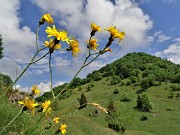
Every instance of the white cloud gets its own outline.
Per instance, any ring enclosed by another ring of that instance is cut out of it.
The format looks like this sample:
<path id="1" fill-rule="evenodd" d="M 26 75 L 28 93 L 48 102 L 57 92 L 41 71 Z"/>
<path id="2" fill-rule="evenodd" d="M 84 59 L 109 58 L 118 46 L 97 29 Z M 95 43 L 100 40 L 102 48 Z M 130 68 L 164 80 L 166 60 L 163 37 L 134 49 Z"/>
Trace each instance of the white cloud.
<path id="1" fill-rule="evenodd" d="M 163 51 L 159 52 L 156 52 L 155 54 L 156 56 L 166 58 L 171 61 L 177 64 L 180 64 L 180 52 L 179 54 L 180 50 L 180 38 L 177 38 L 175 39 L 173 44 L 169 45 L 169 47 Z"/>
<path id="2" fill-rule="evenodd" d="M 40 95 L 42 95 L 46 92 L 52 91 L 50 89 L 50 85 L 51 83 L 50 82 L 46 83 L 42 82 L 36 85 L 38 89 L 40 89 L 41 90 Z M 29 86 L 23 87 L 22 86 L 18 84 L 17 86 L 16 84 L 16 90 L 17 88 L 20 92 L 21 91 L 28 93 L 31 93 L 32 87 L 27 87 Z M 53 87 L 56 87 L 61 85 L 65 83 L 63 82 L 55 82 L 53 85 Z"/>
<path id="3" fill-rule="evenodd" d="M 0 26 L 3 42 L 4 53 L 4 57 L 0 62 L 0 68 L 1 72 L 8 74 L 13 78 L 14 78 L 14 67 L 16 67 L 16 61 L 22 62 L 25 61 L 29 60 L 32 56 L 31 52 L 34 47 L 35 39 L 35 35 L 28 26 L 22 26 L 24 27 L 20 28 L 20 23 L 21 17 L 20 19 L 18 11 L 20 8 L 20 0 L 1 0 L 1 4 L 0 9 L 1 7 L 0 18 Z M 4 58 L 9 58 L 10 60 L 8 61 L 4 60 Z"/>
<path id="4" fill-rule="evenodd" d="M 126 38 L 123 44 L 126 44 L 126 47 L 133 48 L 139 47 L 145 43 L 146 43 L 146 39 L 148 38 L 147 33 L 152 27 L 153 22 L 147 14 L 144 14 L 142 9 L 138 7 L 136 3 L 134 3 L 129 0 L 117 0 L 115 1 L 115 5 L 110 2 L 111 1 L 105 0 L 87 0 L 87 4 L 84 0 L 78 0 L 58 1 L 51 1 L 47 0 L 43 1 L 33 1 L 46 12 L 54 13 L 56 15 L 60 15 L 62 20 L 66 25 L 66 29 L 71 33 L 84 40 L 89 38 L 90 28 L 91 21 L 96 23 L 104 28 L 108 27 L 113 24 L 117 26 L 117 28 L 126 32 Z M 107 35 L 109 33 L 104 31 L 105 35 Z M 103 37 L 104 35 L 103 33 L 102 33 Z"/>
<path id="5" fill-rule="evenodd" d="M 157 31 L 159 32 L 155 32 L 154 35 L 155 42 L 161 43 L 166 41 L 172 38 L 172 37 L 166 35 L 161 31 Z"/>

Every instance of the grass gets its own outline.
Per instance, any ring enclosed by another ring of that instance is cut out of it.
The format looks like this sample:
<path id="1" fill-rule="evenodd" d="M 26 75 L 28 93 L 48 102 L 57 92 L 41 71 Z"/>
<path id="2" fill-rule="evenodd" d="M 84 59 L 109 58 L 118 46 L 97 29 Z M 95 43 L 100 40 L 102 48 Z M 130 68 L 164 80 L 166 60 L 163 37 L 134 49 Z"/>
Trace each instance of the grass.
<path id="1" fill-rule="evenodd" d="M 92 91 L 86 92 L 88 84 L 83 85 L 81 91 L 77 88 L 73 90 L 73 95 L 66 99 L 61 100 L 58 110 L 53 111 L 52 116 L 59 116 L 62 123 L 66 123 L 68 127 L 67 130 L 67 135 L 102 135 L 100 134 L 109 135 L 115 135 L 119 134 L 128 135 L 178 135 L 180 132 L 180 116 L 179 118 L 180 110 L 180 100 L 175 97 L 171 98 L 172 99 L 168 98 L 169 94 L 170 87 L 171 83 L 162 83 L 162 85 L 150 87 L 150 88 L 146 90 L 147 92 L 153 107 L 152 111 L 150 113 L 140 112 L 135 109 L 137 96 L 137 92 L 141 89 L 140 86 L 132 86 L 134 85 L 127 86 L 113 85 L 109 85 L 109 81 L 107 78 L 103 78 L 103 79 L 94 83 L 95 86 L 90 89 Z M 120 114 L 122 120 L 125 124 L 127 129 L 125 133 L 116 132 L 108 128 L 107 124 L 105 120 L 105 113 L 101 111 L 99 117 L 92 117 L 88 115 L 92 113 L 94 106 L 88 105 L 86 109 L 79 110 L 75 108 L 79 106 L 78 97 L 79 99 L 82 92 L 84 92 L 86 96 L 89 103 L 95 102 L 101 104 L 103 107 L 107 108 L 110 98 L 114 101 L 117 108 Z M 39 125 L 40 127 L 30 128 L 29 129 L 29 125 L 35 125 L 35 120 L 40 117 L 38 114 L 32 117 L 30 113 L 23 113 L 13 124 L 8 127 L 4 134 L 10 134 L 10 132 L 17 132 L 20 134 L 24 134 L 28 135 L 30 134 L 39 135 L 40 131 L 42 123 Z M 7 100 L 3 99 L 0 105 L 0 130 L 17 114 L 20 107 L 16 105 L 10 104 Z M 48 135 L 54 133 L 57 129 L 59 125 L 55 125 L 49 130 L 45 130 L 41 135 Z M 122 102 L 120 101 L 124 93 L 126 94 L 130 100 L 130 102 Z M 144 121 L 141 121 L 142 116 L 147 116 L 148 119 Z M 115 89 L 119 89 L 119 94 L 114 94 Z"/>

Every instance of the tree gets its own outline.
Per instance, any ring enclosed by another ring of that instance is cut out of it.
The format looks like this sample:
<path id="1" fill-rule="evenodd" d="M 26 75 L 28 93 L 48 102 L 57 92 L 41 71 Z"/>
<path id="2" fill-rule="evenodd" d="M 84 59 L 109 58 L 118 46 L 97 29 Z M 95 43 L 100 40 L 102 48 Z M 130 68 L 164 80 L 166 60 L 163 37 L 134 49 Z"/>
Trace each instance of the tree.
<path id="1" fill-rule="evenodd" d="M 81 109 L 86 108 L 87 104 L 87 99 L 85 95 L 84 94 L 83 92 L 81 95 L 81 98 L 79 100 L 80 105 L 79 109 Z"/>
<path id="2" fill-rule="evenodd" d="M 2 43 L 3 45 L 1 34 L 0 37 L 0 60 L 3 56 L 3 50 Z"/>
<path id="3" fill-rule="evenodd" d="M 12 79 L 7 75 L 1 74 L 0 72 L 0 83 L 2 83 L 2 85 L 6 87 L 12 84 Z"/>
<path id="4" fill-rule="evenodd" d="M 143 94 L 138 95 L 137 100 L 137 108 L 141 111 L 146 112 L 150 112 L 151 108 L 152 110 L 152 104 L 151 106 L 150 100 L 146 92 L 141 93 Z"/>

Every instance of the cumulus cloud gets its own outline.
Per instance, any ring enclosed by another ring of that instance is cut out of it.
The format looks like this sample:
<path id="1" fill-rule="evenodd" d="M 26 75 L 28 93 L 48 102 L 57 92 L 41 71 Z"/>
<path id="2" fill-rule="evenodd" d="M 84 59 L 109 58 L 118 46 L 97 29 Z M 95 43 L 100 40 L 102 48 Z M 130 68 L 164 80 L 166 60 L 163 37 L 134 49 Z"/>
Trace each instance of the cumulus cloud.
<path id="1" fill-rule="evenodd" d="M 180 38 L 177 38 L 173 40 L 174 42 L 174 43 L 168 46 L 168 48 L 160 52 L 156 52 L 155 55 L 159 57 L 163 57 L 166 58 L 171 61 L 177 64 L 180 64 L 180 52 L 179 54 L 180 50 Z"/>
<path id="2" fill-rule="evenodd" d="M 44 83 L 46 82 L 41 82 L 35 86 L 37 86 L 37 88 L 41 90 L 40 95 L 42 95 L 46 92 L 47 92 L 51 91 L 50 86 L 51 83 L 50 82 Z M 20 91 L 28 93 L 31 93 L 32 87 L 27 87 L 29 86 L 23 87 L 20 85 L 16 85 L 16 89 L 18 89 Z M 64 82 L 55 82 L 53 85 L 53 87 L 56 87 L 64 84 Z"/>
<path id="3" fill-rule="evenodd" d="M 34 47 L 35 39 L 35 35 L 28 26 L 26 26 L 20 27 L 20 23 L 21 19 L 19 16 L 18 10 L 20 9 L 20 0 L 1 0 L 1 4 L 0 9 L 1 7 L 0 18 L 0 28 L 1 32 L 0 34 L 2 34 L 4 52 L 4 57 L 0 62 L 0 68 L 1 72 L 8 74 L 13 78 L 14 78 L 14 69 L 11 68 L 14 67 L 15 67 L 17 61 L 22 62 L 29 60 L 32 56 L 31 52 Z M 8 61 L 6 60 L 9 59 Z"/>
<path id="4" fill-rule="evenodd" d="M 147 37 L 148 39 L 147 33 L 152 27 L 153 23 L 149 16 L 143 12 L 143 11 L 136 3 L 129 0 L 115 0 L 115 4 L 107 0 L 91 0 L 83 1 L 85 0 L 80 0 L 56 1 L 52 1 L 46 0 L 44 1 L 34 1 L 34 4 L 35 3 L 45 11 L 48 12 L 61 16 L 61 20 L 63 21 L 67 30 L 71 33 L 84 40 L 89 38 L 90 29 L 90 25 L 92 21 L 104 28 L 108 27 L 113 24 L 117 26 L 117 28 L 126 32 L 126 38 L 129 40 L 125 40 L 124 44 L 130 48 L 139 47 L 147 42 L 146 41 Z"/>

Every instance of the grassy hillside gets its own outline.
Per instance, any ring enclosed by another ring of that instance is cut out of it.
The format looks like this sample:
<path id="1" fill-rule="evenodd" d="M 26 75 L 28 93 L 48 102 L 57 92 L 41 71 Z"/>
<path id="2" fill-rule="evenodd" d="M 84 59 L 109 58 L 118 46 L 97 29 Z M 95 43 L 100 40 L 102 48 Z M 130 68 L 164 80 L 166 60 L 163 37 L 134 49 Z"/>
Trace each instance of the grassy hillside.
<path id="1" fill-rule="evenodd" d="M 108 65 L 93 73 L 89 74 L 87 78 L 91 78 L 89 82 L 84 83 L 84 79 L 76 79 L 71 86 L 71 89 L 64 94 L 56 104 L 56 107 L 49 117 L 60 116 L 60 121 L 67 124 L 67 135 L 116 135 L 120 134 L 129 135 L 178 135 L 180 132 L 180 116 L 179 118 L 180 110 L 180 84 L 178 83 L 179 66 L 165 60 L 161 60 L 156 57 L 147 55 L 143 53 L 146 56 L 152 57 L 151 62 L 153 63 L 146 63 L 144 68 L 138 68 L 138 64 L 134 68 L 134 70 L 138 69 L 139 71 L 137 75 L 125 76 L 125 72 L 121 72 L 121 74 L 117 74 L 118 69 L 128 69 L 121 66 L 117 68 L 119 63 L 127 61 L 127 57 L 129 62 L 135 61 L 137 63 L 143 60 L 139 58 L 139 61 L 131 60 L 136 58 L 137 53 L 134 53 L 135 55 L 130 54 L 119 60 L 115 61 L 112 65 Z M 78 99 L 80 98 L 82 93 L 84 93 L 87 99 L 88 103 L 97 103 L 108 110 L 109 101 L 112 100 L 116 109 L 116 113 L 118 114 L 118 122 L 122 124 L 126 127 L 126 131 L 124 133 L 115 131 L 109 128 L 108 129 L 108 124 L 105 119 L 109 115 L 101 111 L 99 115 L 94 117 L 92 115 L 95 107 L 89 104 L 88 104 L 86 108 L 80 109 L 76 109 L 79 107 L 79 103 Z M 37 135 L 41 134 L 42 125 L 47 125 L 45 118 L 38 127 L 35 120 L 39 118 L 39 113 L 32 117 L 31 114 L 26 112 L 21 115 L 12 125 L 8 127 L 4 134 L 23 134 L 28 135 L 32 134 Z M 18 112 L 21 106 L 14 105 L 5 99 L 4 99 L 0 105 L 0 131 Z M 152 105 L 150 112 L 144 112 L 136 109 L 137 103 L 137 98 L 140 93 L 146 92 Z M 49 130 L 44 130 L 41 135 L 51 135 L 57 130 L 57 126 L 53 125 Z M 161 70 L 162 75 L 168 72 L 171 77 L 165 76 L 163 79 L 156 76 L 159 75 L 154 71 L 155 69 Z M 117 69 L 114 70 L 111 75 L 105 76 L 109 68 L 110 67 L 115 64 Z M 145 75 L 145 71 L 150 70 L 156 77 L 152 79 Z M 142 82 L 145 79 L 149 79 L 147 88 L 143 87 Z M 158 60 L 162 62 L 158 69 L 156 63 Z M 56 92 L 60 91 L 64 86 L 55 88 Z M 44 97 L 39 98 L 38 100 L 43 100 L 47 96 L 51 96 L 46 93 Z M 100 74 L 101 78 L 97 79 L 96 74 Z M 129 99 L 129 102 L 124 102 L 124 98 Z M 148 64 L 157 68 L 149 68 Z M 132 81 L 132 76 L 134 76 L 136 81 Z M 129 67 L 127 72 L 131 72 L 131 68 Z M 131 56 L 131 59 L 128 58 Z"/>

